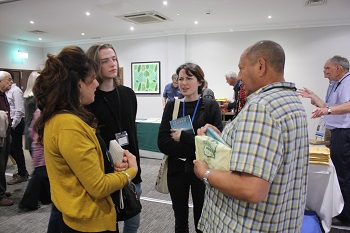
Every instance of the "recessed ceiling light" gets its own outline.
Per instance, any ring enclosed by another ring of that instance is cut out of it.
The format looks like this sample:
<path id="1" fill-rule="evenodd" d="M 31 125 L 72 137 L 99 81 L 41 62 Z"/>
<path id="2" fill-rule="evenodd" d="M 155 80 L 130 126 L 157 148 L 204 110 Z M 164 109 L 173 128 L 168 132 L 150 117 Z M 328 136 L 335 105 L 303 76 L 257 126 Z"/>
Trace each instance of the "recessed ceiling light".
<path id="1" fill-rule="evenodd" d="M 163 1 L 163 5 L 167 5 L 169 3 L 167 1 Z"/>
<path id="2" fill-rule="evenodd" d="M 34 21 L 30 21 L 30 24 L 34 24 Z"/>
<path id="3" fill-rule="evenodd" d="M 41 38 L 37 38 L 41 41 L 43 39 Z"/>
<path id="4" fill-rule="evenodd" d="M 269 14 L 268 19 L 271 19 L 273 17 L 270 15 Z"/>
<path id="5" fill-rule="evenodd" d="M 81 33 L 82 36 L 86 35 L 84 34 L 86 33 Z"/>
<path id="6" fill-rule="evenodd" d="M 198 24 L 199 22 L 198 21 L 194 21 L 194 24 Z"/>
<path id="7" fill-rule="evenodd" d="M 180 16 L 180 13 L 177 13 L 177 16 Z"/>
<path id="8" fill-rule="evenodd" d="M 130 29 L 132 32 L 134 29 L 134 27 L 131 26 Z"/>
<path id="9" fill-rule="evenodd" d="M 90 16 L 90 12 L 88 12 L 84 13 L 88 16 Z"/>

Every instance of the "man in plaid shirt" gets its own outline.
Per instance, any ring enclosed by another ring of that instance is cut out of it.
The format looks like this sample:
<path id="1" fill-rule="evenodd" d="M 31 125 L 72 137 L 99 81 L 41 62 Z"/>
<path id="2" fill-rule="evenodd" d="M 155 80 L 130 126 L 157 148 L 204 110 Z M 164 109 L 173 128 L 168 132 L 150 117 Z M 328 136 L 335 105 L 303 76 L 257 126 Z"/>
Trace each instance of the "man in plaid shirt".
<path id="1" fill-rule="evenodd" d="M 247 101 L 240 113 L 222 132 L 222 137 L 232 148 L 232 154 L 230 164 L 230 171 L 210 170 L 205 162 L 196 160 L 194 169 L 197 176 L 207 184 L 204 206 L 198 228 L 204 232 L 289 232 L 293 233 L 300 232 L 306 200 L 307 178 L 309 155 L 307 116 L 295 90 L 295 84 L 284 81 L 284 72 L 285 56 L 283 48 L 278 44 L 272 41 L 259 41 L 245 50 L 241 56 L 239 64 L 240 71 L 238 77 L 245 86 Z M 198 130 L 198 135 L 203 135 L 209 126 L 207 125 Z"/>

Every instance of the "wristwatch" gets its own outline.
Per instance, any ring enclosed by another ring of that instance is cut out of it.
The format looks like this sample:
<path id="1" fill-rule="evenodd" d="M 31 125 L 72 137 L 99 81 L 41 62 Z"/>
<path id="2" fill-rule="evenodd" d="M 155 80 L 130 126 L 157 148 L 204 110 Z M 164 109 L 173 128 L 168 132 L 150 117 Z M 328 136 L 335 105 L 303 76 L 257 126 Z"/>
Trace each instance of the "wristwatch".
<path id="1" fill-rule="evenodd" d="M 328 111 L 327 109 L 328 114 L 329 116 L 332 112 L 331 108 L 327 106 Z"/>
<path id="2" fill-rule="evenodd" d="M 212 187 L 209 182 L 208 177 L 211 171 L 212 170 L 207 170 L 204 176 L 203 181 L 204 182 L 206 186 L 211 187 Z"/>

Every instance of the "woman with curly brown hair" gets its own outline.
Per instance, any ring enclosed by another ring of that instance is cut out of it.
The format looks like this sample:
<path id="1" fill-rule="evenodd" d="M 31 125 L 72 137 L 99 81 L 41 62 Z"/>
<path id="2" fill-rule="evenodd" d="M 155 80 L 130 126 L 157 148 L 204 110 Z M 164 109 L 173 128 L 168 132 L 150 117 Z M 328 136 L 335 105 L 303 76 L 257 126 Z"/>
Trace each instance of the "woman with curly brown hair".
<path id="1" fill-rule="evenodd" d="M 103 146 L 96 131 L 96 123 L 94 115 L 86 110 L 84 106 L 94 102 L 94 94 L 98 84 L 96 78 L 96 66 L 93 60 L 87 57 L 81 47 L 71 46 L 63 49 L 57 56 L 49 55 L 44 68 L 37 80 L 33 90 L 38 106 L 41 110 L 41 114 L 35 124 L 35 128 L 39 136 L 39 142 L 43 143 L 46 165 L 51 187 L 51 197 L 55 207 L 62 213 L 59 222 L 60 232 L 117 232 L 116 211 L 110 194 L 124 187 L 128 181 L 136 176 L 137 166 L 135 156 L 126 151 L 124 155 L 124 161 L 123 166 L 114 166 L 117 172 L 105 174 L 104 169 Z"/>

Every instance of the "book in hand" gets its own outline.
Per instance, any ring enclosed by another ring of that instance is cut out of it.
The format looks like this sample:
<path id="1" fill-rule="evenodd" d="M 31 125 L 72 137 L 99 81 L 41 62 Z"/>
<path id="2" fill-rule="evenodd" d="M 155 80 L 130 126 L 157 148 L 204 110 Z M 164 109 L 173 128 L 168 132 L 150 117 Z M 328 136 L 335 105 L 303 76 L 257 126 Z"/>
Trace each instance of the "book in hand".
<path id="1" fill-rule="evenodd" d="M 171 129 L 176 129 L 185 131 L 189 133 L 195 134 L 192 124 L 192 123 L 191 119 L 189 115 L 173 120 L 170 121 L 170 123 Z"/>
<path id="2" fill-rule="evenodd" d="M 228 145 L 218 133 L 216 133 L 214 129 L 210 127 L 208 127 L 206 131 L 206 136 L 208 136 L 216 140 L 225 145 Z"/>
<path id="3" fill-rule="evenodd" d="M 116 140 L 111 140 L 110 143 L 109 147 L 109 151 L 113 160 L 114 165 L 115 164 L 118 163 L 122 163 L 124 153 L 124 149 L 120 146 Z"/>

